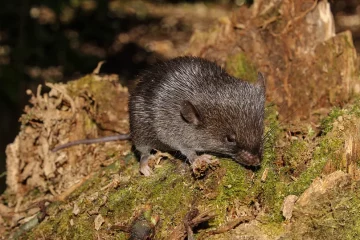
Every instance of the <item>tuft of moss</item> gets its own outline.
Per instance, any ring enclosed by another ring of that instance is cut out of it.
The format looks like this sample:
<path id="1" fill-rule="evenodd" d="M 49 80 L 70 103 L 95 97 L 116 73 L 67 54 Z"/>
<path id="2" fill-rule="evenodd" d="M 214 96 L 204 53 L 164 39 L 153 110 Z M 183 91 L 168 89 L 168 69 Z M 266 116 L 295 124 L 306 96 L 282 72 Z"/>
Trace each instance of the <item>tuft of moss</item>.
<path id="1" fill-rule="evenodd" d="M 334 124 L 339 118 L 339 117 L 352 115 L 356 117 L 360 117 L 360 97 L 354 101 L 354 103 L 346 108 L 341 109 L 337 107 L 334 107 L 328 115 L 328 116 L 324 118 L 321 122 L 321 124 L 320 128 L 322 129 L 323 135 L 325 135 L 333 130 Z"/>
<path id="2" fill-rule="evenodd" d="M 252 195 L 248 193 L 251 189 L 251 183 L 249 179 L 249 172 L 251 175 L 251 171 L 247 170 L 237 163 L 230 159 L 221 159 L 221 168 L 225 169 L 225 173 L 221 179 L 221 183 L 217 185 L 217 195 L 211 204 L 216 211 L 217 216 L 213 223 L 215 225 L 220 225 L 226 222 L 227 211 L 229 206 L 233 204 L 235 200 L 239 200 L 242 204 L 249 205 L 249 199 Z"/>
<path id="3" fill-rule="evenodd" d="M 303 140 L 298 139 L 292 142 L 285 151 L 283 157 L 285 166 L 288 168 L 288 173 L 296 172 L 296 170 L 299 166 L 300 165 L 304 163 L 304 157 L 303 153 L 305 153 L 307 149 L 309 149 L 310 148 L 309 143 Z"/>
<path id="4" fill-rule="evenodd" d="M 332 109 L 332 110 L 327 117 L 322 120 L 320 128 L 322 129 L 323 135 L 325 135 L 330 132 L 333 128 L 333 124 L 336 119 L 340 116 L 343 115 L 343 110 L 337 107 L 336 107 Z"/>

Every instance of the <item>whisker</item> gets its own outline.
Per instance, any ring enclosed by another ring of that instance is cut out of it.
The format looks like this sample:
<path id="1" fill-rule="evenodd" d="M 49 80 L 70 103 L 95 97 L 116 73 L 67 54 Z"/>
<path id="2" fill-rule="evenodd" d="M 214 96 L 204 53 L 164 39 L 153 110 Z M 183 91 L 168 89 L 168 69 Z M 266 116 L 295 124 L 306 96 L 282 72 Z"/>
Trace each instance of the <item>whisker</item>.
<path id="1" fill-rule="evenodd" d="M 276 128 L 275 126 L 273 127 L 266 132 L 262 139 L 264 141 L 273 133 L 275 132 Z"/>

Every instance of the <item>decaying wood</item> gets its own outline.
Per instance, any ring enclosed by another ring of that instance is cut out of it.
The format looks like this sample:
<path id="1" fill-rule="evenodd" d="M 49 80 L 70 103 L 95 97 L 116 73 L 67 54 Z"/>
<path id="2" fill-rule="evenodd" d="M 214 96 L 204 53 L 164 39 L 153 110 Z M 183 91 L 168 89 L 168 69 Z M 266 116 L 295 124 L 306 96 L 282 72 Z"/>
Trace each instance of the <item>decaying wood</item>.
<path id="1" fill-rule="evenodd" d="M 282 117 L 292 116 L 288 119 L 316 120 L 319 110 L 348 102 L 354 92 L 359 92 L 359 85 L 357 77 L 357 55 L 353 45 L 351 33 L 347 32 L 335 35 L 335 25 L 328 1 L 272 1 L 272 4 L 259 0 L 249 8 L 244 7 L 234 12 L 231 18 L 221 21 L 211 33 L 197 33 L 193 36 L 187 53 L 211 59 L 226 67 L 229 56 L 243 54 L 256 65 L 259 70 L 263 72 L 267 79 L 267 93 L 270 100 L 278 105 Z M 252 18 L 248 16 L 257 16 Z"/>

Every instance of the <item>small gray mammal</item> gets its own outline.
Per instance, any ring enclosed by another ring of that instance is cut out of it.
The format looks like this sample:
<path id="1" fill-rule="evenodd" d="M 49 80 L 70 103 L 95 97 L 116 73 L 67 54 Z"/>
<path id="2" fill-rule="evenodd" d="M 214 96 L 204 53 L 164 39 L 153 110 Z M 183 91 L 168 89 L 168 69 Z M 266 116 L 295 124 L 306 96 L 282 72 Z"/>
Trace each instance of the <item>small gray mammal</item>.
<path id="1" fill-rule="evenodd" d="M 264 115 L 265 103 L 265 80 L 262 74 L 258 72 L 258 81 L 253 84 L 231 76 L 216 64 L 202 58 L 185 56 L 177 58 L 157 64 L 142 74 L 139 82 L 130 96 L 129 103 L 130 125 L 130 136 L 126 134 L 93 139 L 88 139 L 71 142 L 57 147 L 52 151 L 79 144 L 86 144 L 109 141 L 131 139 L 135 147 L 140 154 L 140 172 L 146 176 L 152 175 L 152 171 L 148 164 L 151 149 L 156 149 L 162 151 L 180 151 L 192 164 L 197 157 L 197 153 L 209 152 L 229 156 L 239 163 L 248 166 L 259 166 L 262 159 L 263 149 Z"/>

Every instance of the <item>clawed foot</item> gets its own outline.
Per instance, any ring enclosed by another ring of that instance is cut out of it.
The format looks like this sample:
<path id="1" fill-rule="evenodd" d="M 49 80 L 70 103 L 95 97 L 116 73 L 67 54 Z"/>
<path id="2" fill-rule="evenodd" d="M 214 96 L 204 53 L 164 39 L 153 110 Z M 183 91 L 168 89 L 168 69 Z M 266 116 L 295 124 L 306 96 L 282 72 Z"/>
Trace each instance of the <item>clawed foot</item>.
<path id="1" fill-rule="evenodd" d="M 220 162 L 216 159 L 212 159 L 212 155 L 204 154 L 197 157 L 191 161 L 190 162 L 193 172 L 196 178 L 198 178 L 204 176 L 208 169 L 214 169 L 218 167 Z M 153 171 L 151 167 L 149 166 L 149 162 L 150 156 L 142 156 L 140 160 L 140 166 L 139 170 L 143 175 L 147 177 L 152 175 Z"/>
<path id="2" fill-rule="evenodd" d="M 146 164 L 147 165 L 140 164 L 140 169 L 139 169 L 142 174 L 147 177 L 153 174 L 153 170 Z"/>
<path id="3" fill-rule="evenodd" d="M 145 176 L 149 176 L 153 174 L 153 171 L 149 165 L 149 163 L 150 155 L 145 155 L 141 156 L 140 162 L 140 166 L 139 171 Z"/>
<path id="4" fill-rule="evenodd" d="M 149 176 L 153 174 L 153 170 L 152 169 L 149 165 L 149 161 L 152 159 L 153 159 L 152 164 L 155 165 L 159 165 L 160 161 L 164 158 L 168 158 L 168 159 L 172 158 L 172 155 L 158 151 L 155 155 L 145 155 L 141 157 L 140 162 L 140 167 L 139 171 L 145 176 Z"/>
<path id="5" fill-rule="evenodd" d="M 219 166 L 219 161 L 216 159 L 212 159 L 212 156 L 207 154 L 203 154 L 194 159 L 191 164 L 192 169 L 195 176 L 196 177 L 198 178 L 204 176 L 207 170 L 209 169 L 213 169 Z"/>

